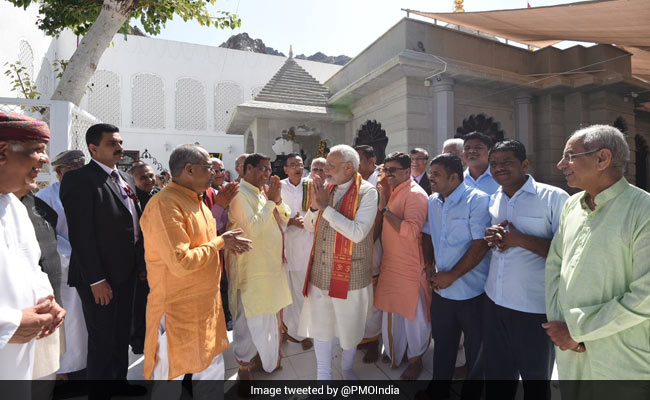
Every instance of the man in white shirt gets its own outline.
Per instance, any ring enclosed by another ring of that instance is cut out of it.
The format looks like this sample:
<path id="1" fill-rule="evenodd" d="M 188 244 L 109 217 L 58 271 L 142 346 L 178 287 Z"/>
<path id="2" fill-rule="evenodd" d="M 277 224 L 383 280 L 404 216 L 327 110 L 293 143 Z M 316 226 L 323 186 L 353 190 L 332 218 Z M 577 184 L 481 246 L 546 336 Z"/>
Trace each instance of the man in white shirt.
<path id="1" fill-rule="evenodd" d="M 489 208 L 492 226 L 486 230 L 485 239 L 492 248 L 489 271 L 485 288 L 487 298 L 484 302 L 483 350 L 485 359 L 486 389 L 487 399 L 515 399 L 519 375 L 523 380 L 525 397 L 550 398 L 550 382 L 554 360 L 553 344 L 542 326 L 546 322 L 545 293 L 545 262 L 552 239 L 558 228 L 563 205 L 569 196 L 563 189 L 536 182 L 531 175 L 527 174 L 528 162 L 524 145 L 516 140 L 508 140 L 496 144 L 489 153 L 491 174 L 501 186 L 491 197 Z M 500 380 L 499 384 L 491 384 L 491 380 Z"/>
<path id="2" fill-rule="evenodd" d="M 312 206 L 304 218 L 306 229 L 316 233 L 303 293 L 305 298 L 300 321 L 299 334 L 313 338 L 317 363 L 317 380 L 332 380 L 331 360 L 333 338 L 338 337 L 342 349 L 341 366 L 343 378 L 347 380 L 356 379 L 352 366 L 357 346 L 363 338 L 367 318 L 372 309 L 373 297 L 371 272 L 373 245 L 372 229 L 377 211 L 378 197 L 377 190 L 358 173 L 359 156 L 351 146 L 338 145 L 331 148 L 325 169 L 327 187 L 320 178 L 314 177 Z"/>
<path id="3" fill-rule="evenodd" d="M 311 339 L 303 337 L 298 334 L 298 326 L 304 298 L 302 294 L 303 287 L 313 241 L 313 232 L 305 231 L 303 218 L 309 207 L 310 202 L 309 191 L 311 180 L 302 177 L 304 169 L 303 161 L 300 155 L 296 153 L 290 153 L 285 160 L 284 172 L 289 176 L 281 181 L 282 185 L 281 195 L 283 200 L 290 208 L 292 217 L 288 221 L 285 231 L 285 248 L 287 261 L 285 267 L 293 301 L 290 305 L 284 308 L 282 313 L 283 331 L 289 341 L 301 344 L 304 351 L 314 347 Z"/>
<path id="4" fill-rule="evenodd" d="M 0 380 L 28 380 L 33 378 L 34 350 L 35 340 L 53 333 L 63 321 L 66 312 L 55 301 L 52 288 L 47 276 L 39 267 L 40 248 L 36 238 L 35 231 L 24 206 L 12 193 L 22 189 L 27 184 L 35 189 L 37 176 L 44 164 L 49 162 L 46 150 L 50 136 L 49 129 L 45 123 L 19 114 L 11 113 L 0 113 L 0 318 Z M 21 393 L 19 395 L 29 399 L 30 393 Z"/>

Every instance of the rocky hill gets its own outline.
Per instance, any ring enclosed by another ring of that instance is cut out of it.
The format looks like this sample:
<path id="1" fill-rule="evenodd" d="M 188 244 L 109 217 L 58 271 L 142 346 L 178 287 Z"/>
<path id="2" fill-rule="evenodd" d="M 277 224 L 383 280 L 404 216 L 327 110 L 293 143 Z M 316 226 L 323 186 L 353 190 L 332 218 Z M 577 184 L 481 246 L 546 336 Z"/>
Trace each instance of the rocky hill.
<path id="1" fill-rule="evenodd" d="M 261 39 L 253 39 L 246 33 L 241 33 L 230 37 L 226 42 L 222 43 L 219 47 L 255 52 L 265 54 L 276 55 L 286 57 L 285 54 L 265 45 Z M 328 63 L 339 65 L 343 65 L 352 59 L 346 55 L 332 56 L 328 56 L 320 52 L 318 52 L 310 56 L 306 56 L 302 54 L 295 56 L 296 59 L 301 59 L 319 62 Z"/>

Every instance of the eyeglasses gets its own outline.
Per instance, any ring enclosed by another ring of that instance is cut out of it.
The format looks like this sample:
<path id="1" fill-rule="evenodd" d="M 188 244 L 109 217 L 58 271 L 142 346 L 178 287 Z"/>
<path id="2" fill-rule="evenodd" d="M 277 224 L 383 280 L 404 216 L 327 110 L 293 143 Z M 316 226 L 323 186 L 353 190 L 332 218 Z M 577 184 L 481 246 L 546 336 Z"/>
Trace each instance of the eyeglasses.
<path id="1" fill-rule="evenodd" d="M 198 166 L 205 168 L 209 171 L 213 173 L 215 173 L 215 169 L 211 166 L 213 165 L 194 164 L 191 165 Z"/>
<path id="2" fill-rule="evenodd" d="M 572 163 L 574 158 L 582 155 L 586 155 L 594 153 L 601 150 L 602 149 L 597 149 L 595 150 L 578 153 L 564 153 L 562 158 L 560 162 L 564 160 L 565 159 L 570 163 Z"/>
<path id="3" fill-rule="evenodd" d="M 213 171 L 216 173 L 221 173 L 225 172 L 225 169 L 221 168 L 223 169 L 214 169 L 213 167 Z"/>
<path id="4" fill-rule="evenodd" d="M 404 170 L 409 169 L 411 168 L 402 168 L 394 167 L 390 167 L 388 168 L 384 168 L 384 171 L 386 171 L 392 174 L 400 170 Z"/>

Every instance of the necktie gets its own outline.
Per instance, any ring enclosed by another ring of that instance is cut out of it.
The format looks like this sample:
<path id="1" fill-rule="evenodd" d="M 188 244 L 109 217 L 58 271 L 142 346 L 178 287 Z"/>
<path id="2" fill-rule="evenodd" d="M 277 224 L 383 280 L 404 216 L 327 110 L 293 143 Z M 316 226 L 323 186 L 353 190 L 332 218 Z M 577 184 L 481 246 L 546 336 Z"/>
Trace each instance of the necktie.
<path id="1" fill-rule="evenodd" d="M 127 197 L 133 200 L 134 204 L 138 204 L 138 199 L 136 195 L 127 183 L 122 181 L 119 177 L 117 171 L 112 171 L 110 175 L 113 181 L 119 188 L 123 189 L 124 193 L 122 193 L 123 200 L 126 201 Z"/>

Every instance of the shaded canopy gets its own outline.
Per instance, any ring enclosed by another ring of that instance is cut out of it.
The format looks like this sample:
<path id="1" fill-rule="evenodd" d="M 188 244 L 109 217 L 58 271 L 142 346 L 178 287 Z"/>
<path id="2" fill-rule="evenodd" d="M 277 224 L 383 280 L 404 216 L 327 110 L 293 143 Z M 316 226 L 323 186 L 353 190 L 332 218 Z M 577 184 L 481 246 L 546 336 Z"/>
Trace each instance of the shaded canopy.
<path id="1" fill-rule="evenodd" d="M 632 61 L 632 74 L 650 82 L 650 2 L 646 0 L 597 0 L 592 1 L 534 8 L 477 12 L 449 13 L 434 13 L 408 10 L 414 14 L 435 19 L 491 34 L 536 47 L 546 47 L 564 40 L 591 42 L 616 45 L 633 54 Z"/>

